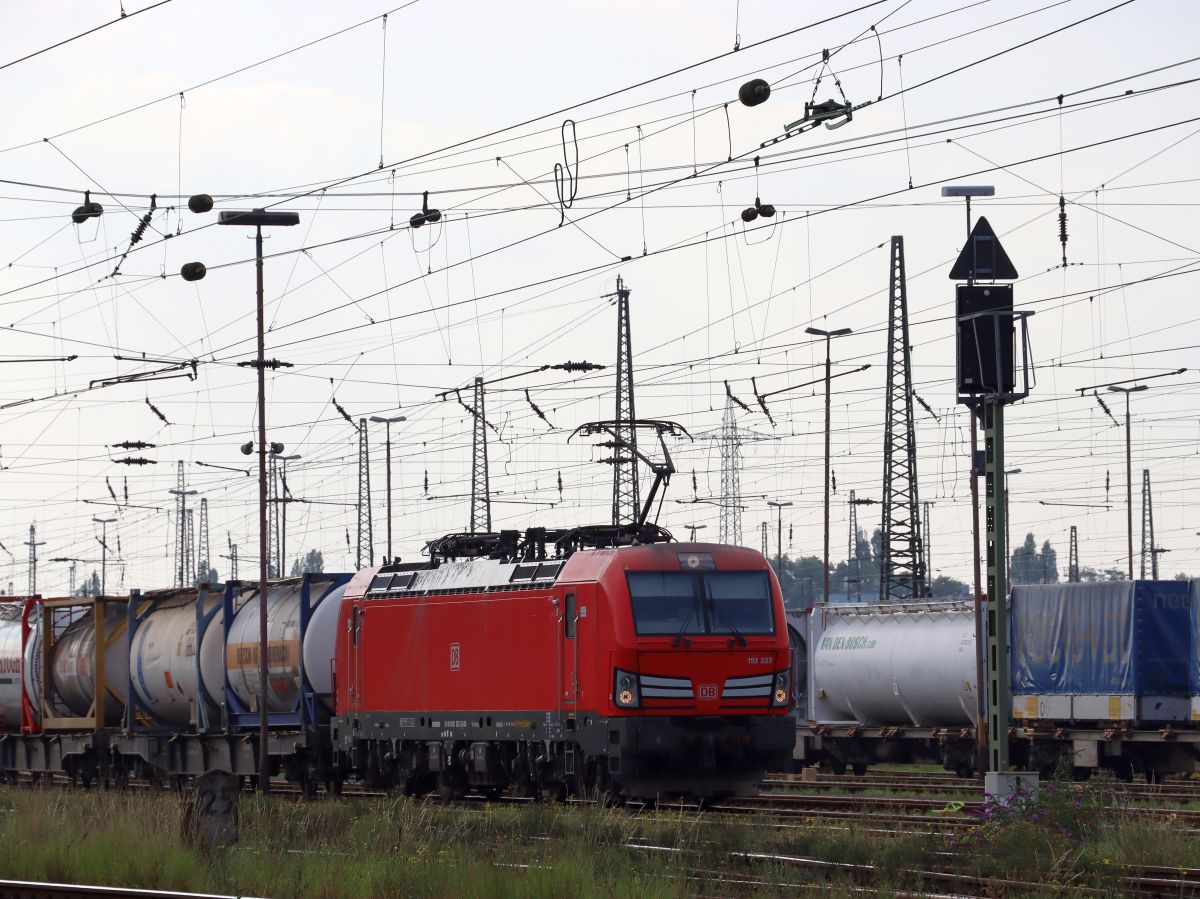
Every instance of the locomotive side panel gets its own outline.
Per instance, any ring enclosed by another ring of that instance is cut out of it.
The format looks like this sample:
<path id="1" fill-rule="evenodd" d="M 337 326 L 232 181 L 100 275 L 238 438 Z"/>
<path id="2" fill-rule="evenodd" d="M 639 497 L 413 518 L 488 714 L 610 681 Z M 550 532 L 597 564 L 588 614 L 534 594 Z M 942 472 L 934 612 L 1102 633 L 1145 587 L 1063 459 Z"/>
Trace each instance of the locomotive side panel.
<path id="1" fill-rule="evenodd" d="M 547 593 L 502 593 L 479 597 L 458 595 L 371 600 L 361 604 L 357 666 L 349 666 L 350 684 L 363 708 L 376 712 L 410 712 L 421 713 L 548 710 L 557 708 L 561 643 L 558 639 L 558 611 Z"/>

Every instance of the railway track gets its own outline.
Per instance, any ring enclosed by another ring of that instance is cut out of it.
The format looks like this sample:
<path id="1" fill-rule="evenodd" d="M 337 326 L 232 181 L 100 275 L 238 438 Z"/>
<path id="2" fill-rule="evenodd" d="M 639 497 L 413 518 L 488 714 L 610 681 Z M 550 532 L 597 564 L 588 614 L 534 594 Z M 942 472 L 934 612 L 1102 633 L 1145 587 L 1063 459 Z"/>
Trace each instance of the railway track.
<path id="1" fill-rule="evenodd" d="M 795 775 L 771 775 L 761 783 L 765 791 L 793 791 L 806 794 L 817 794 L 835 791 L 875 798 L 873 794 L 906 793 L 926 793 L 945 798 L 978 801 L 982 799 L 982 787 L 978 781 L 950 776 L 900 774 L 880 777 L 864 777 L 848 775 L 823 775 L 802 777 Z M 1185 803 L 1200 802 L 1200 782 L 1188 779 L 1172 778 L 1160 784 L 1110 782 L 1111 790 L 1122 792 L 1138 802 Z"/>

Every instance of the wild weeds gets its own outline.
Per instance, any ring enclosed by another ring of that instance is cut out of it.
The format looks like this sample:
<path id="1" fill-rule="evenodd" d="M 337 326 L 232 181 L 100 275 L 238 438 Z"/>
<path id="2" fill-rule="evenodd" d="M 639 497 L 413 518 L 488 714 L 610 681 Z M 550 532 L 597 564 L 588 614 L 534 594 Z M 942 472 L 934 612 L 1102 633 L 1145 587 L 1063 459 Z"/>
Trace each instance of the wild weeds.
<path id="1" fill-rule="evenodd" d="M 948 848 L 960 855 L 974 874 L 1055 884 L 1064 888 L 1084 886 L 1111 890 L 1126 867 L 1134 863 L 1123 847 L 1131 834 L 1148 829 L 1164 837 L 1172 831 L 1168 822 L 1145 822 L 1130 814 L 1130 795 L 1111 782 L 1100 778 L 1081 784 L 1070 783 L 1066 772 L 1059 772 L 1054 779 L 1043 781 L 1035 792 L 1018 789 L 1006 803 L 990 796 L 979 813 L 978 822 L 965 833 L 947 837 Z"/>

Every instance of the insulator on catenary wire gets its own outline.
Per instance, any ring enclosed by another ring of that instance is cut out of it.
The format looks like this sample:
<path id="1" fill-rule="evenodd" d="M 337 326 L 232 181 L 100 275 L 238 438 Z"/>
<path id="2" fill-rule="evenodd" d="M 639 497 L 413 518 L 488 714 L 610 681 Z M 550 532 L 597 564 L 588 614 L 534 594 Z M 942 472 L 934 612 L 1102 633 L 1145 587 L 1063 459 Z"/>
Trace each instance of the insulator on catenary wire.
<path id="1" fill-rule="evenodd" d="M 1061 193 L 1058 201 L 1060 210 L 1058 218 L 1059 222 L 1059 238 L 1062 248 L 1062 263 L 1065 268 L 1067 264 L 1066 251 L 1066 247 L 1068 239 L 1067 224 L 1067 216 L 1064 197 Z"/>

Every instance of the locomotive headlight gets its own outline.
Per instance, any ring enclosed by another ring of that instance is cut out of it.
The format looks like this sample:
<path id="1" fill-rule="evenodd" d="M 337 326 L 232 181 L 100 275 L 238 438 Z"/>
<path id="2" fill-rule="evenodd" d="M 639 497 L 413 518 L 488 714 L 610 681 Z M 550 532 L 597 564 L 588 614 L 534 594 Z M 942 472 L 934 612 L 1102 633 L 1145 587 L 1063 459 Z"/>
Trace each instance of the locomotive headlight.
<path id="1" fill-rule="evenodd" d="M 614 701 L 617 706 L 625 708 L 636 708 L 639 704 L 638 678 L 635 673 L 616 669 L 614 673 Z"/>
<path id="2" fill-rule="evenodd" d="M 776 673 L 774 681 L 774 690 L 772 696 L 772 707 L 778 707 L 786 706 L 790 700 L 789 692 L 790 674 L 787 670 Z"/>

